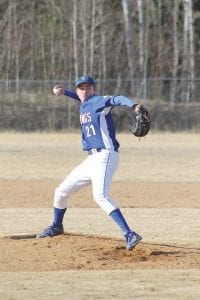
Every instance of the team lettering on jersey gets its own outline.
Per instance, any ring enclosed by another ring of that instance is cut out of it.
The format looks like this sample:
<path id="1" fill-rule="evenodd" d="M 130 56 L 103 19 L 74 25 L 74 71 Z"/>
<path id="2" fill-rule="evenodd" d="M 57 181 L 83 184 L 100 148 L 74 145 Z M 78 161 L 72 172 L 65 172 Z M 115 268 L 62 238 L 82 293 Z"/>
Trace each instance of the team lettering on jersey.
<path id="1" fill-rule="evenodd" d="M 89 112 L 87 112 L 83 114 L 80 114 L 80 124 L 83 125 L 84 129 L 83 133 L 85 136 L 85 133 L 87 138 L 88 138 L 92 136 L 96 135 L 96 132 L 93 124 L 90 124 L 85 126 L 85 124 L 91 123 L 92 121 L 91 113 Z"/>
<path id="2" fill-rule="evenodd" d="M 88 123 L 90 123 L 92 121 L 91 114 L 90 112 L 87 112 L 83 114 L 80 114 L 80 124 L 82 125 Z"/>

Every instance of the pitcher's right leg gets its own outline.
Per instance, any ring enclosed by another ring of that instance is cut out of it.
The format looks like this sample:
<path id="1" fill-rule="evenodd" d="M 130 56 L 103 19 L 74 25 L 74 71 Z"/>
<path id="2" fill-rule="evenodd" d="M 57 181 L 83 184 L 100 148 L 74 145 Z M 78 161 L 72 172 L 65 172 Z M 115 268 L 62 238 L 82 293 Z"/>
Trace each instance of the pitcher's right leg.
<path id="1" fill-rule="evenodd" d="M 63 181 L 60 185 L 56 188 L 54 198 L 54 220 L 52 224 L 48 227 L 44 229 L 44 231 L 37 235 L 36 238 L 44 238 L 49 236 L 51 237 L 57 235 L 63 234 L 64 232 L 63 224 L 63 220 L 68 204 L 68 200 L 70 196 L 78 191 L 82 188 L 90 184 L 90 178 L 88 174 L 87 162 L 87 158 L 86 160 L 74 169 Z"/>

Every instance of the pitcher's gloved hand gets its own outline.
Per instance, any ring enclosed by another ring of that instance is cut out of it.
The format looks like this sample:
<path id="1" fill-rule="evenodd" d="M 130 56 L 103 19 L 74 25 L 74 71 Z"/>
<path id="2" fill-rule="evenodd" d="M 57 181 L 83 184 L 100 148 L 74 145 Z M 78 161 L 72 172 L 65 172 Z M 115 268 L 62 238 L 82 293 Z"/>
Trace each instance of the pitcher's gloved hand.
<path id="1" fill-rule="evenodd" d="M 150 122 L 151 124 L 149 113 L 145 106 L 141 105 L 136 105 L 134 108 L 133 119 L 133 123 L 131 131 L 135 136 L 139 137 L 143 137 L 148 134 L 148 133 L 150 129 Z"/>

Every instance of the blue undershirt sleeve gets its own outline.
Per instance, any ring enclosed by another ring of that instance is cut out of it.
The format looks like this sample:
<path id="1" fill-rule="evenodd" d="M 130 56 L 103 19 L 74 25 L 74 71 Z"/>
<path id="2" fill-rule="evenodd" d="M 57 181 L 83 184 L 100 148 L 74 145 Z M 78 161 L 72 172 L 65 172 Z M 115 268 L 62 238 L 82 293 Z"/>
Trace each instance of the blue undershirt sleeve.
<path id="1" fill-rule="evenodd" d="M 64 95 L 76 100 L 80 101 L 79 97 L 78 96 L 75 91 L 66 89 L 64 91 Z"/>
<path id="2" fill-rule="evenodd" d="M 111 98 L 110 99 L 110 104 L 114 106 L 121 106 L 134 107 L 132 106 L 137 105 L 137 102 L 124 96 L 118 95 L 120 96 L 114 96 Z"/>

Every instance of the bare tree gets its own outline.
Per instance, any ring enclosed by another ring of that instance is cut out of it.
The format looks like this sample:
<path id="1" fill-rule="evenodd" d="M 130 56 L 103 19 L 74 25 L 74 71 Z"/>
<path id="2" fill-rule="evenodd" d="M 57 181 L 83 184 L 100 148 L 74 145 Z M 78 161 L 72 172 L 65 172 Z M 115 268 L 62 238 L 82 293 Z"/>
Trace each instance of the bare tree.
<path id="1" fill-rule="evenodd" d="M 6 39 L 6 54 L 7 52 L 6 59 L 6 66 L 5 70 L 6 78 L 6 90 L 8 91 L 9 84 L 9 80 L 10 74 L 9 74 L 11 62 L 11 46 L 10 48 L 11 42 L 11 28 L 12 24 L 11 9 L 11 5 L 10 5 L 9 5 L 7 10 L 8 16 L 7 30 Z M 10 0 L 9 3 L 10 4 Z"/>
<path id="2" fill-rule="evenodd" d="M 99 9 L 100 20 L 101 26 L 101 62 L 102 74 L 103 82 L 102 91 L 104 91 L 106 79 L 107 75 L 106 76 L 107 70 L 106 52 L 106 42 L 104 25 L 103 14 L 103 9 L 102 4 L 101 2 Z"/>
<path id="3" fill-rule="evenodd" d="M 144 60 L 144 29 L 145 31 L 144 23 L 143 6 L 144 3 L 143 0 L 137 0 L 138 10 L 138 14 L 139 32 L 139 45 L 138 43 L 139 51 L 139 76 L 143 76 Z"/>
<path id="4" fill-rule="evenodd" d="M 47 65 L 46 60 L 45 45 L 45 40 L 43 32 L 38 32 L 39 36 L 40 36 L 41 46 L 41 55 L 42 65 L 43 77 L 46 82 L 48 78 L 47 75 Z"/>
<path id="5" fill-rule="evenodd" d="M 173 17 L 173 53 L 172 72 L 172 79 L 171 84 L 170 97 L 171 105 L 174 106 L 175 100 L 176 89 L 177 81 L 177 77 L 178 59 L 178 43 L 177 30 L 177 26 L 178 8 L 178 4 L 179 0 L 174 0 Z"/>
<path id="6" fill-rule="evenodd" d="M 51 4 L 51 6 L 49 6 L 50 10 L 52 9 L 55 11 L 56 15 L 54 14 L 53 22 L 54 28 L 53 27 L 54 37 L 54 48 L 52 44 L 52 54 L 55 56 L 54 61 L 55 64 L 56 54 L 56 47 L 59 54 L 56 62 L 57 64 L 57 68 L 55 68 L 54 73 L 57 74 L 58 72 L 61 77 L 63 74 L 63 66 L 65 66 L 66 65 L 66 52 L 64 44 L 65 38 L 65 29 L 64 31 L 65 24 L 64 26 L 65 20 L 65 11 L 67 14 L 68 10 L 68 7 L 65 1 L 66 0 L 61 0 L 60 5 L 57 5 L 57 2 L 54 0 L 49 0 Z M 71 34 L 70 36 L 69 34 L 68 39 L 70 40 Z M 69 44 L 72 44 L 71 41 L 69 41 Z M 70 52 L 67 52 L 68 56 Z M 53 39 L 52 32 L 51 34 L 51 35 Z M 51 24 L 50 29 L 52 25 L 53 24 Z M 53 40 L 52 38 L 52 42 L 53 44 Z"/>
<path id="7" fill-rule="evenodd" d="M 194 88 L 194 80 L 195 76 L 194 69 L 194 37 L 193 20 L 192 2 L 193 1 L 189 0 L 188 4 L 189 12 L 188 10 L 189 34 L 189 50 L 190 54 L 189 56 L 190 74 L 190 89 L 191 97 L 193 96 Z"/>
<path id="8" fill-rule="evenodd" d="M 9 79 L 16 79 L 16 89 L 18 93 L 20 79 L 53 79 L 59 75 L 60 79 L 74 80 L 80 72 L 93 74 L 104 82 L 108 78 L 117 79 L 114 88 L 118 89 L 126 86 L 122 84 L 124 79 L 130 80 L 130 84 L 126 88 L 126 92 L 146 97 L 148 77 L 160 77 L 159 81 L 155 81 L 156 88 L 151 84 L 152 98 L 156 98 L 158 94 L 166 97 L 170 95 L 171 105 L 175 104 L 176 95 L 180 95 L 185 103 L 192 101 L 197 89 L 195 85 L 194 77 L 199 75 L 199 22 L 198 1 L 186 0 L 123 0 L 119 1 L 91 0 L 73 0 L 69 1 L 61 0 L 30 1 L 26 0 L 0 0 L 1 7 L 0 12 L 0 68 L 1 78 L 6 80 L 8 89 Z M 140 86 L 136 91 L 135 79 L 138 75 L 140 79 Z M 168 77 L 172 76 L 173 81 L 170 85 L 162 77 Z M 178 87 L 176 80 L 179 76 L 185 78 Z"/>
<path id="9" fill-rule="evenodd" d="M 90 32 L 91 30 L 90 41 L 90 71 L 89 71 L 91 75 L 93 73 L 94 61 L 94 42 L 95 34 L 94 36 L 95 32 L 95 20 L 96 4 L 96 0 L 90 0 L 92 1 L 91 6 L 92 4 L 91 12 L 92 10 L 91 15 L 91 28 Z"/>
<path id="10" fill-rule="evenodd" d="M 146 1 L 144 6 L 145 24 L 145 31 L 144 48 L 145 48 L 144 55 L 144 70 L 143 75 L 144 87 L 144 91 L 143 95 L 145 103 L 146 105 L 147 97 L 147 68 L 148 56 L 149 48 L 148 44 L 149 34 L 149 21 L 148 6 Z"/>
<path id="11" fill-rule="evenodd" d="M 77 43 L 77 0 L 73 0 L 73 11 L 72 22 L 73 38 L 73 45 L 74 61 L 74 65 L 75 77 L 77 78 L 79 76 L 78 65 L 78 60 Z"/>
<path id="12" fill-rule="evenodd" d="M 16 7 L 17 5 L 16 1 L 14 1 L 13 6 L 13 11 L 14 29 L 14 38 L 15 44 L 14 42 L 15 48 L 14 47 L 15 53 L 15 74 L 16 86 L 16 90 L 17 96 L 19 93 L 19 74 L 20 68 L 19 63 L 20 65 L 19 55 L 20 45 L 18 29 L 17 15 L 17 11 Z"/>
<path id="13" fill-rule="evenodd" d="M 134 94 L 134 83 L 133 79 L 134 73 L 134 63 L 133 58 L 134 60 L 133 49 L 133 34 L 132 29 L 129 12 L 130 12 L 129 7 L 129 0 L 122 0 L 123 16 L 124 16 L 125 30 L 126 43 L 128 58 L 128 62 L 130 78 L 131 86 L 131 93 Z"/>
<path id="14" fill-rule="evenodd" d="M 34 11 L 35 1 L 33 0 L 31 4 L 30 21 L 30 46 L 31 50 L 30 61 L 30 79 L 33 79 L 34 77 L 34 42 L 35 38 L 34 29 Z"/>
<path id="15" fill-rule="evenodd" d="M 141 0 L 137 0 L 138 8 L 138 12 L 139 32 L 139 68 L 140 72 L 139 72 L 141 80 L 140 88 L 138 92 L 139 97 L 140 96 L 142 90 L 143 97 L 145 102 L 146 102 L 147 96 L 147 81 L 146 79 L 147 75 L 147 71 L 148 51 L 148 10 L 149 8 L 147 3 Z"/>
<path id="16" fill-rule="evenodd" d="M 158 62 L 159 72 L 159 76 L 162 76 L 162 23 L 161 25 L 162 19 L 162 14 L 161 1 L 163 0 L 158 0 Z"/>
<path id="17" fill-rule="evenodd" d="M 82 0 L 81 3 L 81 13 L 80 17 L 82 29 L 83 34 L 82 35 L 82 41 L 83 45 L 82 47 L 83 57 L 83 69 L 82 73 L 85 74 L 87 73 L 87 2 L 86 0 Z"/>
<path id="18" fill-rule="evenodd" d="M 162 54 L 163 48 L 162 50 L 163 41 L 162 24 L 162 0 L 158 0 L 157 17 L 158 21 L 157 19 L 158 26 L 157 24 L 158 36 L 157 42 L 158 44 L 158 57 L 157 61 L 158 69 L 158 76 L 161 77 L 162 77 L 163 69 L 163 63 Z M 163 81 L 161 79 L 158 85 L 157 83 L 157 93 L 159 100 L 162 96 Z"/>
<path id="19" fill-rule="evenodd" d="M 191 0 L 183 0 L 184 12 L 184 17 L 183 38 L 183 74 L 184 80 L 182 88 L 182 99 L 187 103 L 189 103 L 192 93 L 194 89 L 194 50 L 193 29 L 193 19 L 192 8 L 192 4 Z"/>
<path id="20" fill-rule="evenodd" d="M 47 8 L 49 19 L 52 21 L 50 22 L 49 23 L 49 30 L 50 34 L 49 38 L 50 48 L 50 55 L 51 59 L 50 60 L 50 64 L 49 73 L 52 78 L 54 78 L 56 77 L 56 73 L 55 66 L 56 65 L 55 58 L 55 41 L 56 33 L 55 35 L 56 25 L 56 17 L 57 9 L 55 9 L 55 4 L 54 0 L 50 0 L 47 4 L 48 10 Z"/>

